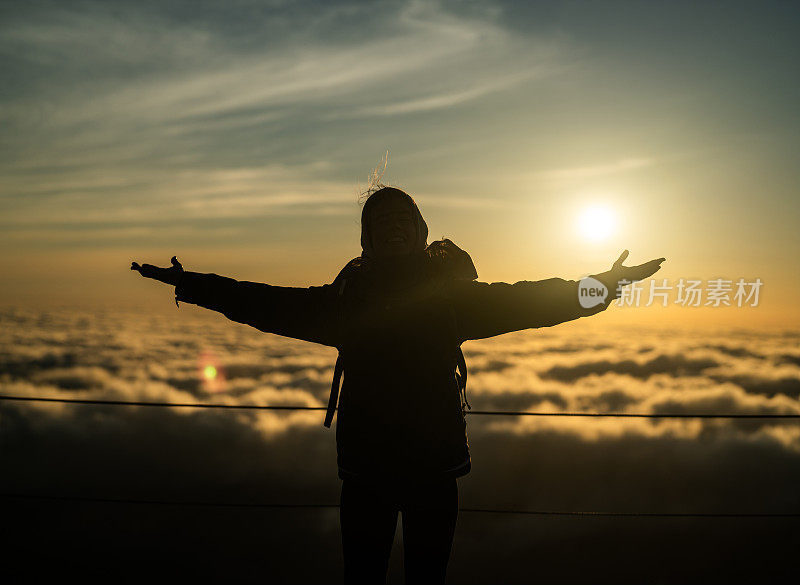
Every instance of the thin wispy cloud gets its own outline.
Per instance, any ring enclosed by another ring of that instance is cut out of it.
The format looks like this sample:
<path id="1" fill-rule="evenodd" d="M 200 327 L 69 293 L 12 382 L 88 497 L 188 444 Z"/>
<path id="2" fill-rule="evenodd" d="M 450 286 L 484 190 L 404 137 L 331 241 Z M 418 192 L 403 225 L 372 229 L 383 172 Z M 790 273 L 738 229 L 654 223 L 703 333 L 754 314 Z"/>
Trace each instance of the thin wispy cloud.
<path id="1" fill-rule="evenodd" d="M 574 167 L 562 168 L 538 172 L 534 176 L 546 181 L 560 182 L 613 175 L 624 173 L 652 166 L 657 162 L 654 159 L 646 157 L 631 157 L 608 163 Z"/>
<path id="2" fill-rule="evenodd" d="M 382 31 L 341 38 L 334 25 L 358 31 L 339 7 L 316 7 L 314 16 L 302 28 L 280 27 L 277 20 L 265 15 L 265 34 L 242 43 L 223 27 L 204 27 L 190 19 L 178 24 L 157 11 L 138 10 L 123 4 L 119 12 L 64 9 L 9 25 L 0 45 L 16 67 L 52 73 L 51 90 L 41 93 L 23 85 L 3 99 L 17 131 L 5 137 L 5 149 L 18 153 L 3 165 L 0 203 L 5 221 L 19 229 L 63 223 L 132 222 L 211 219 L 225 220 L 265 215 L 343 215 L 352 212 L 353 181 L 342 180 L 329 160 L 327 170 L 315 165 L 314 153 L 303 152 L 303 143 L 314 140 L 310 121 L 326 124 L 378 117 L 396 117 L 447 109 L 478 100 L 552 72 L 557 67 L 565 42 L 512 35 L 487 14 L 465 14 L 437 3 L 405 2 L 393 5 L 376 5 L 366 17 Z M 485 207 L 491 201 L 431 197 L 431 205 Z M 345 130 L 342 137 L 349 142 L 365 140 Z"/>
<path id="3" fill-rule="evenodd" d="M 333 118 L 340 117 L 350 117 L 391 116 L 429 111 L 447 108 L 465 103 L 484 96 L 488 94 L 510 88 L 535 77 L 535 73 L 531 72 L 520 75 L 516 75 L 511 78 L 495 80 L 485 84 L 456 92 L 451 92 L 382 105 L 362 107 L 347 114 L 332 115 Z"/>

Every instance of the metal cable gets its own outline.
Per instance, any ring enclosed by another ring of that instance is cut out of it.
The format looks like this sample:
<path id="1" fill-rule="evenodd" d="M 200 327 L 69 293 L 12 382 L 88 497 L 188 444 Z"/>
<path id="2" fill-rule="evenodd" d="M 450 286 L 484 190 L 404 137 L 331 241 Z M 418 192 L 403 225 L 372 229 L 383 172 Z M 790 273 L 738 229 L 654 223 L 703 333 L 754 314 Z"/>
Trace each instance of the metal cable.
<path id="1" fill-rule="evenodd" d="M 161 500 L 118 498 L 107 498 L 76 496 L 65 496 L 38 494 L 0 493 L 0 499 L 44 500 L 80 503 L 149 505 L 162 506 L 230 508 L 277 509 L 283 508 L 295 509 L 299 508 L 314 509 L 326 508 L 331 509 L 339 508 L 339 504 L 283 503 L 254 503 L 176 500 Z M 461 507 L 458 512 L 473 513 L 552 516 L 627 517 L 680 518 L 799 518 L 800 513 L 745 513 L 731 512 L 713 513 L 691 512 L 615 512 L 593 511 L 570 511 L 503 509 L 468 507 Z"/>
<path id="2" fill-rule="evenodd" d="M 506 416 L 549 416 L 572 417 L 610 417 L 633 418 L 689 418 L 712 419 L 800 419 L 800 414 L 742 414 L 736 413 L 726 414 L 714 413 L 710 414 L 702 413 L 597 413 L 575 412 L 539 412 L 517 411 L 475 410 L 469 410 L 466 414 L 477 415 Z M 109 400 L 13 396 L 0 395 L 0 400 L 15 401 L 61 403 L 74 404 L 128 406 L 169 407 L 192 408 L 231 409 L 264 410 L 293 410 L 322 411 L 327 410 L 325 406 L 248 405 L 238 405 L 214 403 L 185 403 Z"/>

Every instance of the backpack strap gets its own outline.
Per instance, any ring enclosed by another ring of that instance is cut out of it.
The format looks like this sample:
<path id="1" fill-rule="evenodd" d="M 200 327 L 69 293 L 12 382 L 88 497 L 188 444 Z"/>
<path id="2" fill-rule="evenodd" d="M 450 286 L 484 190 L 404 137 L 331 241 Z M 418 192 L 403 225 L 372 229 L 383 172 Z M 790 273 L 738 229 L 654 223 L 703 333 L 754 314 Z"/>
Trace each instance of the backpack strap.
<path id="1" fill-rule="evenodd" d="M 463 400 L 462 405 L 462 410 L 463 412 L 465 405 L 467 409 L 471 410 L 471 406 L 468 401 L 466 393 L 467 375 L 467 368 L 463 352 L 459 346 L 456 353 L 457 365 L 457 371 L 456 376 Z"/>
<path id="2" fill-rule="evenodd" d="M 434 242 L 428 247 L 429 253 L 435 264 L 439 266 L 440 272 L 449 278 L 460 280 L 475 280 L 478 276 L 477 271 L 469 254 L 460 248 L 447 238 Z M 462 410 L 465 414 L 467 409 L 471 409 L 466 393 L 467 375 L 467 368 L 465 360 L 460 344 L 460 340 L 457 336 L 458 328 L 458 321 L 456 313 L 451 303 L 448 303 L 453 323 L 453 329 L 456 334 L 453 342 L 455 346 L 456 367 L 458 371 L 455 375 L 462 397 Z"/>
<path id="3" fill-rule="evenodd" d="M 330 428 L 335 411 L 337 407 L 344 364 L 341 341 L 334 369 L 334 373 L 324 423 L 325 428 Z M 344 319 L 342 306 L 343 298 L 343 294 L 347 284 L 347 278 L 343 276 L 345 272 L 353 263 L 352 260 L 340 273 L 336 280 L 341 280 L 338 290 L 336 303 L 337 311 L 337 317 L 340 333 L 343 329 L 342 325 Z"/>
<path id="4" fill-rule="evenodd" d="M 455 375 L 462 401 L 462 412 L 466 413 L 465 408 L 471 410 L 471 406 L 467 399 L 466 390 L 468 371 L 464 355 L 457 337 L 458 326 L 458 322 L 455 310 L 452 305 L 448 303 L 449 312 L 451 317 L 453 326 L 456 364 L 456 370 Z"/>
<path id="5" fill-rule="evenodd" d="M 334 373 L 324 425 L 326 428 L 330 428 L 338 400 L 341 376 L 343 371 L 343 363 L 342 356 L 340 351 L 337 358 L 334 370 Z"/>

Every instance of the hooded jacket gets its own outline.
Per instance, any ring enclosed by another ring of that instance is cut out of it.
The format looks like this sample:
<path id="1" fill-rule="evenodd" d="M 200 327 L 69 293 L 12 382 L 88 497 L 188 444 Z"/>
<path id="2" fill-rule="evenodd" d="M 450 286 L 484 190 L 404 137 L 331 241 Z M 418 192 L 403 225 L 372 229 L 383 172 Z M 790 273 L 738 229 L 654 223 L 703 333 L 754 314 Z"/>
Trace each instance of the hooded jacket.
<path id="1" fill-rule="evenodd" d="M 267 332 L 338 348 L 345 367 L 336 423 L 337 459 L 340 479 L 390 479 L 399 483 L 464 476 L 472 469 L 460 388 L 455 372 L 461 344 L 466 340 L 486 338 L 513 331 L 554 325 L 604 310 L 602 306 L 585 310 L 578 302 L 578 281 L 555 278 L 511 284 L 479 282 L 470 256 L 447 239 L 424 246 L 428 231 L 416 205 L 409 197 L 417 219 L 417 241 L 410 256 L 386 263 L 370 254 L 369 225 L 362 214 L 362 255 L 350 261 L 331 284 L 301 288 L 276 286 L 187 271 L 176 287 L 176 299 L 217 311 L 230 319 Z"/>

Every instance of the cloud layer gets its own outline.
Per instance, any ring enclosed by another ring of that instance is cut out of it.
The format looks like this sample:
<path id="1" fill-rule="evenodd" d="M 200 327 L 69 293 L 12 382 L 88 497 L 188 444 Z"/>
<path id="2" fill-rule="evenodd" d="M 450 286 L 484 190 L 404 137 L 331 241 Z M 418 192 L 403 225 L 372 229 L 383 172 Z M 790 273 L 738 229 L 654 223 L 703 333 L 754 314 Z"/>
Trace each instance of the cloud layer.
<path id="1" fill-rule="evenodd" d="M 792 421 L 527 417 L 473 417 L 468 420 L 474 471 L 459 482 L 462 507 L 637 512 L 799 512 L 796 486 L 800 480 L 800 427 Z M 133 499 L 305 503 L 338 503 L 334 435 L 322 427 L 323 412 L 266 412 L 2 403 L 0 413 L 4 442 L 2 491 Z M 167 319 L 129 314 L 41 313 L 7 309 L 0 314 L 0 383 L 4 394 L 76 398 L 323 406 L 326 402 L 335 354 L 331 349 L 269 335 L 215 316 Z M 602 339 L 577 328 L 556 327 L 467 343 L 464 347 L 470 369 L 469 399 L 474 409 L 552 412 L 723 413 L 800 414 L 796 385 L 800 377 L 795 333 L 723 332 L 701 336 L 651 330 L 604 332 Z M 729 562 L 732 549 L 741 572 L 768 563 L 778 573 L 788 567 L 781 554 L 796 542 L 789 520 L 566 519 L 462 513 L 450 568 L 454 582 L 529 582 L 532 573 L 581 583 L 589 566 L 596 581 L 614 581 L 614 563 L 644 569 L 662 561 L 668 549 L 675 555 L 675 576 L 686 562 L 701 572 Z M 240 578 L 246 583 L 269 568 L 275 576 L 296 583 L 341 571 L 336 511 L 273 511 L 145 509 L 133 505 L 13 502 L 22 519 L 12 524 L 22 543 L 35 532 L 52 557 L 74 554 L 82 548 L 63 541 L 68 533 L 107 552 L 110 564 L 122 553 L 103 544 L 106 535 L 132 549 L 148 551 L 154 564 L 168 558 L 153 536 L 169 534 L 181 541 L 173 545 L 196 560 L 180 570 L 214 573 L 234 559 L 242 559 Z M 392 562 L 394 584 L 402 573 L 397 549 Z M 213 381 L 203 374 L 210 365 L 218 372 Z M 201 558 L 213 549 L 217 562 Z M 195 531 L 200 521 L 206 528 L 201 538 Z"/>

